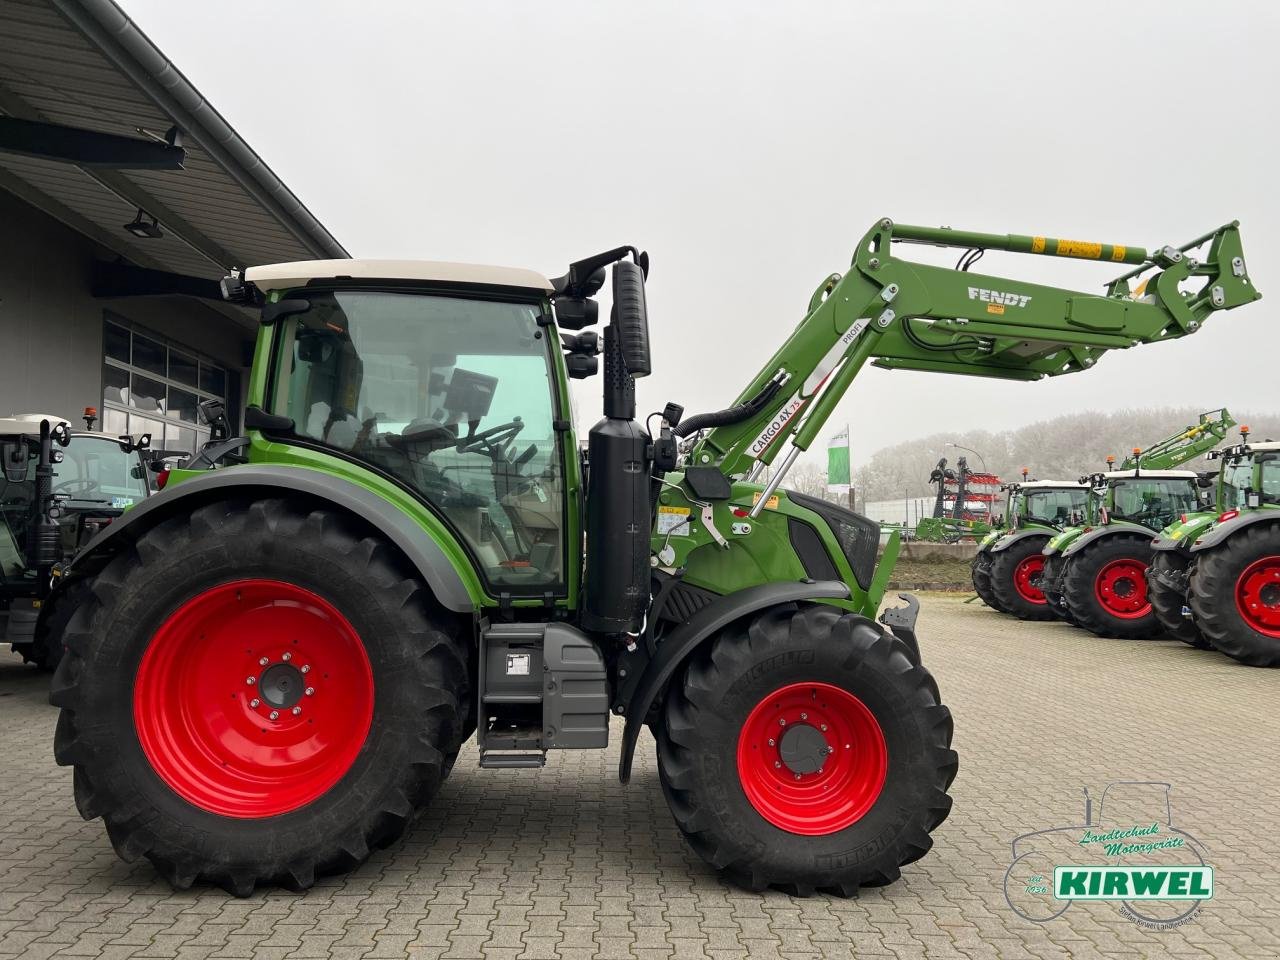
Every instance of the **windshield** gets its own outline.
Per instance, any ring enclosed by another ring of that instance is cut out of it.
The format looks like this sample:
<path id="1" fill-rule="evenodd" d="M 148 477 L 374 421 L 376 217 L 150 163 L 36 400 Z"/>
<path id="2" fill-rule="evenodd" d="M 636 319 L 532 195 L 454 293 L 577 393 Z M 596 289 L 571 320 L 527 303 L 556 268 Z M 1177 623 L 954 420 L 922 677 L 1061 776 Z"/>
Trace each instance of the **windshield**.
<path id="1" fill-rule="evenodd" d="M 1163 529 L 1183 514 L 1197 511 L 1199 502 L 1194 478 L 1137 478 L 1115 481 L 1112 486 L 1113 494 L 1112 518 L 1127 520 L 1157 530 Z"/>
<path id="2" fill-rule="evenodd" d="M 1084 488 L 1046 488 L 1025 491 L 1026 508 L 1025 515 L 1028 519 L 1043 521 L 1061 527 L 1081 522 L 1084 517 L 1087 492 Z"/>
<path id="3" fill-rule="evenodd" d="M 273 412 L 292 418 L 295 434 L 367 462 L 424 497 L 462 538 L 486 579 L 508 591 L 540 595 L 563 583 L 563 483 L 553 377 L 544 330 L 537 325 L 540 305 L 391 292 L 339 291 L 309 293 L 310 309 L 283 322 Z"/>

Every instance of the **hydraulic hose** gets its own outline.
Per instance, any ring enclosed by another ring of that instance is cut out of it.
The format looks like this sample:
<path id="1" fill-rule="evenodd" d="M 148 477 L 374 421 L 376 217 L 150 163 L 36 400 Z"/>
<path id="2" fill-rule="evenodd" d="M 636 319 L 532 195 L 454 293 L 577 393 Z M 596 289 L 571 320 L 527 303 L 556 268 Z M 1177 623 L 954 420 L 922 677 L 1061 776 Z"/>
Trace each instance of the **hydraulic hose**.
<path id="1" fill-rule="evenodd" d="M 746 421 L 759 413 L 775 396 L 781 385 L 777 380 L 772 380 L 754 397 L 743 403 L 721 410 L 695 415 L 681 421 L 674 430 L 675 437 L 683 438 L 701 430 L 713 427 L 730 425 Z"/>

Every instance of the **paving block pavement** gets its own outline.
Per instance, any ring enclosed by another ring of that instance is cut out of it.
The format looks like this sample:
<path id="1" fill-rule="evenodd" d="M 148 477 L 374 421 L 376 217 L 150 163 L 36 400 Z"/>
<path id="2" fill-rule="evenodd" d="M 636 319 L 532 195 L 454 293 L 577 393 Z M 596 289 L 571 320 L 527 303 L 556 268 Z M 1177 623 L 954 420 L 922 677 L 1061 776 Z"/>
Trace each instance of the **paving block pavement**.
<path id="1" fill-rule="evenodd" d="M 1269 958 L 1280 957 L 1280 672 L 1246 668 L 1220 655 L 1171 642 L 1101 640 L 1062 624 L 1024 624 L 955 598 L 925 597 L 920 627 L 924 657 L 954 715 L 960 764 L 952 815 L 936 832 L 934 849 L 890 887 L 863 891 L 857 899 L 756 894 L 727 886 L 685 846 L 665 806 L 647 734 L 629 788 L 616 782 L 617 751 L 552 754 L 542 771 L 481 771 L 465 751 L 446 787 L 405 838 L 350 875 L 322 879 L 306 894 L 270 889 L 240 901 L 209 887 L 174 893 L 144 863 L 124 864 L 112 851 L 99 822 L 83 823 L 71 799 L 70 773 L 52 762 L 51 741 L 57 712 L 45 702 L 47 680 L 0 650 L 0 958 L 189 958 L 193 960 L 351 958 L 501 958 L 505 960 L 590 960 L 880 958 L 1047 960 L 1096 957 Z M 1117 779 L 1170 781 L 1175 824 L 1206 844 L 1217 891 L 1191 922 L 1172 929 L 1150 931 L 1120 916 L 1115 904 L 1078 904 L 1046 925 L 1020 919 L 1004 901 L 1003 884 L 1013 838 L 1033 830 L 1082 822 L 1084 786 L 1096 792 Z"/>

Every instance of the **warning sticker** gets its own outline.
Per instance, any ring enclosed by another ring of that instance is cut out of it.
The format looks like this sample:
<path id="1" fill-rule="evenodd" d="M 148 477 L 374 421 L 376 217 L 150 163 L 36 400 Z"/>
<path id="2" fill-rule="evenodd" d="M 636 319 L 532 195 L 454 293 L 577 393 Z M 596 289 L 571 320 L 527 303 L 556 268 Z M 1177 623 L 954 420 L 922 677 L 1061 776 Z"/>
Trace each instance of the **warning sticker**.
<path id="1" fill-rule="evenodd" d="M 660 505 L 658 509 L 657 528 L 658 534 L 687 535 L 691 532 L 689 524 L 691 508 Z"/>
<path id="2" fill-rule="evenodd" d="M 1111 257 L 1112 261 L 1123 262 L 1127 252 L 1126 247 L 1122 245 L 1115 245 L 1113 247 Z"/>
<path id="3" fill-rule="evenodd" d="M 989 303 L 986 308 L 988 313 L 992 314 L 1003 315 L 1005 312 L 1005 308 L 1003 304 Z"/>
<path id="4" fill-rule="evenodd" d="M 1102 251 L 1102 243 L 1097 243 L 1069 240 L 1057 240 L 1057 252 L 1059 256 L 1092 259 L 1100 259 Z"/>
<path id="5" fill-rule="evenodd" d="M 779 503 L 779 497 L 775 494 L 769 498 L 765 505 L 766 509 L 774 510 L 778 509 Z M 761 497 L 761 492 L 757 491 L 753 495 L 752 505 L 755 506 L 759 501 Z"/>
<path id="6" fill-rule="evenodd" d="M 1044 252 L 1046 243 L 1045 237 L 1041 236 L 1036 236 L 1032 238 L 1031 249 L 1033 253 L 1039 254 Z"/>

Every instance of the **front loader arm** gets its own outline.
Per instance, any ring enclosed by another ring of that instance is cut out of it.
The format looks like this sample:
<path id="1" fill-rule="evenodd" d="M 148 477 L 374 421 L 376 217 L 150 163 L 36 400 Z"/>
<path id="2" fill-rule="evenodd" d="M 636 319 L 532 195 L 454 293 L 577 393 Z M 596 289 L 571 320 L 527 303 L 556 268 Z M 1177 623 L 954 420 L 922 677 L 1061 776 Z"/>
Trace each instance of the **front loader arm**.
<path id="1" fill-rule="evenodd" d="M 1198 422 L 1144 450 L 1135 449 L 1135 462 L 1133 466 L 1149 470 L 1173 469 L 1211 450 L 1224 440 L 1228 431 L 1236 422 L 1225 408 L 1199 414 Z"/>
<path id="2" fill-rule="evenodd" d="M 737 399 L 735 406 L 772 393 L 772 399 L 747 420 L 709 429 L 694 446 L 688 463 L 716 466 L 727 476 L 741 476 L 772 462 L 790 437 L 793 446 L 786 465 L 810 445 L 866 362 L 885 367 L 1029 381 L 1089 369 L 1108 351 L 1193 334 L 1211 314 L 1260 298 L 1247 275 L 1236 221 L 1178 247 L 1164 247 L 1152 253 L 1138 247 L 899 225 L 887 219 L 879 221 L 859 243 L 849 272 L 828 276 L 813 294 L 805 318 Z M 894 256 L 893 243 L 912 243 L 975 250 L 993 249 L 1036 255 L 1091 259 L 1136 265 L 1135 269 L 1110 282 L 1101 296 L 914 262 Z M 1129 283 L 1148 270 L 1156 272 L 1134 290 Z M 1207 243 L 1209 248 L 1202 261 L 1190 254 Z"/>

